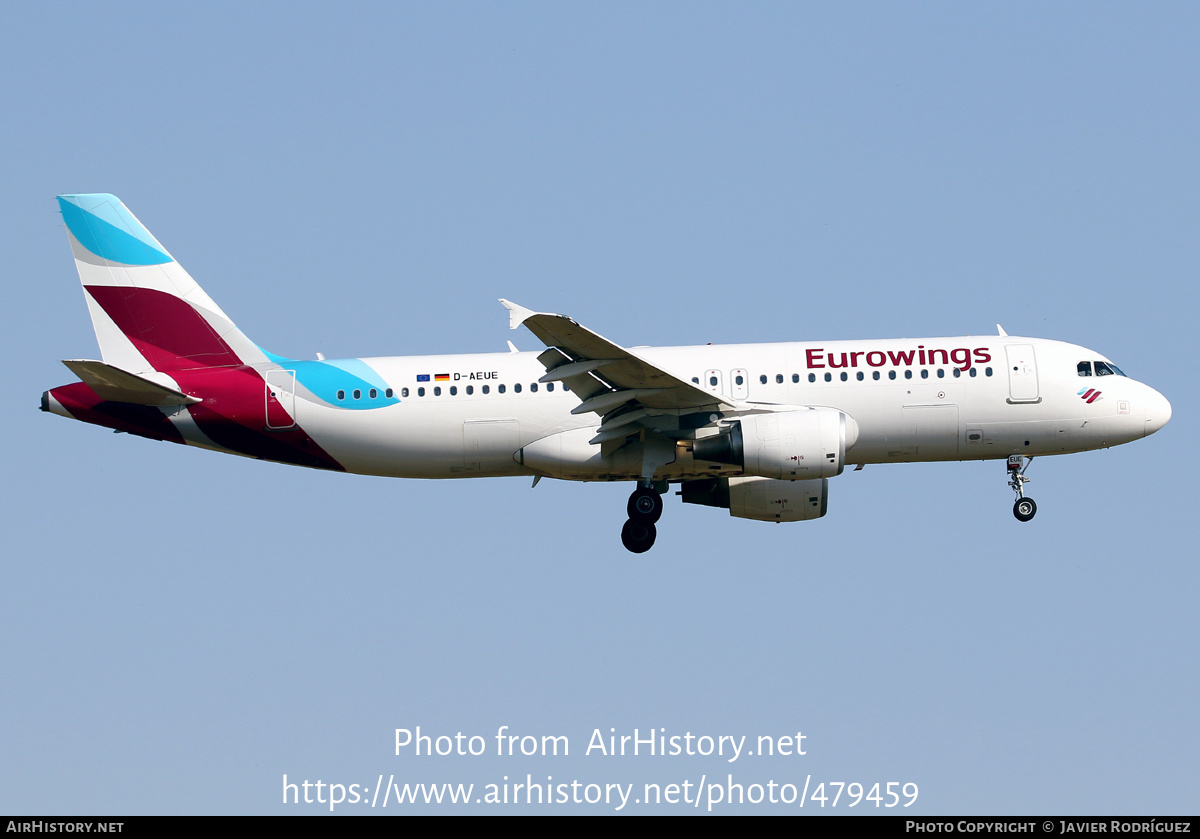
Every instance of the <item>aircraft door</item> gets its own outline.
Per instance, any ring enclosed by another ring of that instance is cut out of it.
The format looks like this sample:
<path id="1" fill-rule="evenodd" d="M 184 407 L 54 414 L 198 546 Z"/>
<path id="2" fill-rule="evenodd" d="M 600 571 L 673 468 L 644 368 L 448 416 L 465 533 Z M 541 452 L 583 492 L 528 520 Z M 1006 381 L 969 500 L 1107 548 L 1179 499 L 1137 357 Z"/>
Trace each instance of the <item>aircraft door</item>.
<path id="1" fill-rule="evenodd" d="M 749 376 L 745 369 L 738 368 L 731 371 L 730 376 L 731 386 L 733 398 L 743 400 L 748 399 L 748 388 Z"/>
<path id="2" fill-rule="evenodd" d="M 1038 378 L 1033 345 L 1009 345 L 1005 347 L 1010 390 L 1009 403 L 1040 402 Z"/>
<path id="3" fill-rule="evenodd" d="M 724 394 L 722 371 L 716 370 L 709 370 L 704 373 L 703 385 L 706 389 L 715 394 Z"/>
<path id="4" fill-rule="evenodd" d="M 902 405 L 903 441 L 905 451 L 916 460 L 954 460 L 958 454 L 960 432 L 958 406 L 954 403 Z"/>
<path id="5" fill-rule="evenodd" d="M 265 393 L 265 410 L 266 426 L 268 430 L 286 430 L 295 426 L 295 370 L 270 370 L 266 372 Z"/>
<path id="6" fill-rule="evenodd" d="M 507 472 L 515 468 L 514 453 L 521 447 L 518 418 L 488 418 L 484 419 L 467 419 L 463 423 L 464 461 L 465 470 L 469 472 Z"/>

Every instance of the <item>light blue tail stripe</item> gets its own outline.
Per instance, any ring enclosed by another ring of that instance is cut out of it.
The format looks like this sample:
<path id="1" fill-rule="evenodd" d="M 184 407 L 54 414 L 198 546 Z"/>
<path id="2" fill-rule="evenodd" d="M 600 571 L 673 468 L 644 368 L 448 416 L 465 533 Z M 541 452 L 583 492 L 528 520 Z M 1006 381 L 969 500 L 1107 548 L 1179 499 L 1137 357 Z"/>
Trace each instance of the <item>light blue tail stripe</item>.
<path id="1" fill-rule="evenodd" d="M 78 242 L 93 254 L 110 261 L 130 265 L 154 265 L 168 263 L 173 261 L 153 236 L 130 214 L 116 197 L 106 194 L 57 196 L 64 221 Z"/>

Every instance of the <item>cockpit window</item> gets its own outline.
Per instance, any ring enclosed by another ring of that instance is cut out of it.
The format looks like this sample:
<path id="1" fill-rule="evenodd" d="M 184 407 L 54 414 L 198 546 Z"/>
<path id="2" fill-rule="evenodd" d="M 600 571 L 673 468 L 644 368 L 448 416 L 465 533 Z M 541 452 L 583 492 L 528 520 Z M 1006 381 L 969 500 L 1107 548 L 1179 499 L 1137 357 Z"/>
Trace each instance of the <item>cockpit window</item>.
<path id="1" fill-rule="evenodd" d="M 1095 376 L 1107 376 L 1112 375 L 1127 376 L 1113 363 L 1096 360 L 1098 361 L 1083 361 L 1078 363 L 1077 368 L 1079 376 L 1093 376 L 1093 366 L 1094 364 Z"/>

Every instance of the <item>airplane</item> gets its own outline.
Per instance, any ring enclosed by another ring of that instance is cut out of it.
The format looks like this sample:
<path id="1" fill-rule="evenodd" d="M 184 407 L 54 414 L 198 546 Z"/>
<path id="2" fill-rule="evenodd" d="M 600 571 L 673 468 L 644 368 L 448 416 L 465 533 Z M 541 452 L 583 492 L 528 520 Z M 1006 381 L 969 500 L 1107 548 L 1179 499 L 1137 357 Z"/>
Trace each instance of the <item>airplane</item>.
<path id="1" fill-rule="evenodd" d="M 41 410 L 131 434 L 287 464 L 368 475 L 434 479 L 501 476 L 635 482 L 621 536 L 624 547 L 639 554 L 652 548 L 669 486 L 676 483 L 682 502 L 728 509 L 731 516 L 770 522 L 811 521 L 827 512 L 828 481 L 853 464 L 1004 459 L 1016 519 L 1029 522 L 1038 508 L 1024 490 L 1032 458 L 1112 447 L 1161 430 L 1172 414 L 1168 400 L 1093 350 L 1060 341 L 1006 335 L 910 339 L 623 348 L 563 315 L 534 311 L 503 299 L 511 330 L 524 326 L 546 346 L 545 351 L 474 354 L 350 359 L 294 359 L 270 353 L 247 338 L 119 199 L 106 193 L 57 197 L 103 360 L 64 360 L 80 381 L 42 393 Z"/>

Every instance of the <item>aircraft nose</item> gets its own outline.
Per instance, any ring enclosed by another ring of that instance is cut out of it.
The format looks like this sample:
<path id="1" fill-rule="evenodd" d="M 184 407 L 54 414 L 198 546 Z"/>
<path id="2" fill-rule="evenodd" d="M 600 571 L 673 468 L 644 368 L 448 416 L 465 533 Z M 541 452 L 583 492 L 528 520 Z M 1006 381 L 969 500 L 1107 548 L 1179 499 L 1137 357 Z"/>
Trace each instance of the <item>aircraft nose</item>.
<path id="1" fill-rule="evenodd" d="M 1151 390 L 1146 407 L 1146 413 L 1145 436 L 1148 436 L 1165 426 L 1172 416 L 1172 409 L 1168 400 L 1156 391 Z"/>

